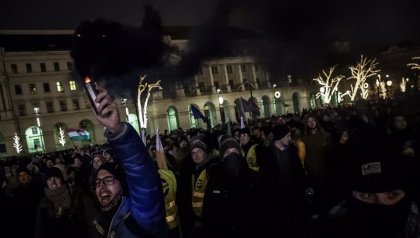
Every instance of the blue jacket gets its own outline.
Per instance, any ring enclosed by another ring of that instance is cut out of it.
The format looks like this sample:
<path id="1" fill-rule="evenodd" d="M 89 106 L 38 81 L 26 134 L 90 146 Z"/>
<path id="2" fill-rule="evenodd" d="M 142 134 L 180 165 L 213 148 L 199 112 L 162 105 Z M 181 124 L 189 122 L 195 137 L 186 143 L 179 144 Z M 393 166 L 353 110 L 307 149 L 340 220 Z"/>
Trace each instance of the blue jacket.
<path id="1" fill-rule="evenodd" d="M 165 209 L 160 178 L 152 159 L 137 133 L 130 124 L 125 123 L 123 131 L 117 135 L 113 135 L 106 131 L 105 134 L 108 142 L 116 153 L 120 164 L 125 172 L 129 191 L 128 196 L 123 196 L 121 204 L 111 222 L 109 231 L 105 231 L 106 237 L 145 237 L 149 235 L 157 235 L 163 231 L 166 227 L 165 218 Z"/>

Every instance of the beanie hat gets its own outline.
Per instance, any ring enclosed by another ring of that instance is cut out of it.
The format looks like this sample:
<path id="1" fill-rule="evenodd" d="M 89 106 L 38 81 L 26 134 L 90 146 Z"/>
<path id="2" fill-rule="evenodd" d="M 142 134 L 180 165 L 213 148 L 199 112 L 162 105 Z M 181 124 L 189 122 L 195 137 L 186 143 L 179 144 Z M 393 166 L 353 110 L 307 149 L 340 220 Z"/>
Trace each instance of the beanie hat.
<path id="1" fill-rule="evenodd" d="M 64 182 L 65 182 L 63 174 L 61 170 L 57 167 L 54 166 L 49 168 L 46 170 L 45 177 L 46 181 L 47 180 L 52 177 L 57 177 L 61 179 L 63 183 Z"/>
<path id="2" fill-rule="evenodd" d="M 19 175 L 19 173 L 24 172 L 28 174 L 28 175 L 32 175 L 31 174 L 29 170 L 26 166 L 19 166 L 16 170 L 16 174 Z"/>
<path id="3" fill-rule="evenodd" d="M 250 136 L 251 135 L 250 130 L 248 127 L 244 127 L 246 128 L 241 128 L 239 132 L 241 134 L 246 134 Z"/>
<path id="4" fill-rule="evenodd" d="M 405 163 L 405 159 L 396 151 L 392 151 L 389 149 L 378 146 L 371 146 L 369 147 L 356 149 L 350 152 L 350 154 L 353 160 L 350 165 L 349 188 L 356 191 L 365 192 L 377 193 L 390 191 L 400 189 L 407 191 L 409 189 L 409 180 L 407 175 L 409 171 Z"/>
<path id="5" fill-rule="evenodd" d="M 195 148 L 200 148 L 200 149 L 204 151 L 202 152 L 208 153 L 208 149 L 206 143 L 204 141 L 200 140 L 194 140 L 191 146 L 191 151 Z"/>
<path id="6" fill-rule="evenodd" d="M 228 149 L 233 148 L 237 149 L 237 150 L 241 155 L 241 149 L 239 144 L 234 138 L 230 137 L 222 137 L 221 139 L 220 146 L 220 150 L 219 148 L 220 153 L 219 154 L 222 159 L 224 155 L 224 154 Z"/>
<path id="7" fill-rule="evenodd" d="M 273 132 L 274 140 L 279 140 L 283 138 L 289 133 L 290 133 L 290 129 L 287 126 L 283 125 L 276 125 L 275 127 L 274 125 L 272 132 Z"/>
<path id="8" fill-rule="evenodd" d="M 99 174 L 99 171 L 104 170 L 108 171 L 110 173 L 114 176 L 114 179 L 118 180 L 120 183 L 123 189 L 123 193 L 126 194 L 128 193 L 128 187 L 124 171 L 118 163 L 111 162 L 107 162 L 103 164 L 98 168 L 98 173 L 95 175 Z"/>

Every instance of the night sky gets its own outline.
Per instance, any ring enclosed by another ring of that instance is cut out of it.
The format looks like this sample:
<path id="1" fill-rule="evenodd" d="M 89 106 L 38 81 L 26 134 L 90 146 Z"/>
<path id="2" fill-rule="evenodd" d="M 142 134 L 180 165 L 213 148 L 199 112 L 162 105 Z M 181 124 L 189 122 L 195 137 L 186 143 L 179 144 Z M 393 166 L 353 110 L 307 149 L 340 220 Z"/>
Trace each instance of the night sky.
<path id="1" fill-rule="evenodd" d="M 338 52 L 331 52 L 331 43 L 337 40 L 349 42 L 349 51 L 354 56 L 381 49 L 392 44 L 404 42 L 420 42 L 420 0 L 414 0 L 251 0 L 151 0 L 147 1 L 131 0 L 76 0 L 68 1 L 46 0 L 2 0 L 0 11 L 0 29 L 75 29 L 85 20 L 93 20 L 99 17 L 136 27 L 140 27 L 144 16 L 143 4 L 149 3 L 161 14 L 163 26 L 203 26 L 209 30 L 201 32 L 202 36 L 197 37 L 202 40 L 200 47 L 208 48 L 212 41 L 210 37 L 221 37 L 213 42 L 222 43 L 229 41 L 215 32 L 218 27 L 227 26 L 235 26 L 262 33 L 272 39 L 272 44 L 261 58 L 268 59 L 273 63 L 272 68 L 278 70 L 283 74 L 291 70 L 302 71 L 302 64 L 304 60 L 309 68 L 311 65 L 317 70 L 327 65 L 312 65 L 312 62 L 320 62 Z M 344 58 L 341 51 L 331 59 Z"/>
<path id="2" fill-rule="evenodd" d="M 229 19 L 226 24 L 235 25 L 252 29 L 263 30 L 270 24 L 274 24 L 279 33 L 286 35 L 289 31 L 312 38 L 325 37 L 337 38 L 345 40 L 349 39 L 356 43 L 368 43 L 379 44 L 405 40 L 420 40 L 420 0 L 365 0 L 361 1 L 347 0 L 247 0 L 224 0 L 227 4 L 232 3 Z M 76 0 L 68 1 L 46 0 L 3 0 L 0 9 L 0 29 L 75 29 L 82 20 L 91 20 L 100 17 L 136 26 L 141 24 L 142 14 L 142 4 L 151 3 L 161 14 L 164 25 L 201 25 L 214 15 L 218 0 L 155 0 L 151 1 L 129 0 L 112 1 L 108 0 Z M 279 19 L 283 22 L 272 23 Z"/>

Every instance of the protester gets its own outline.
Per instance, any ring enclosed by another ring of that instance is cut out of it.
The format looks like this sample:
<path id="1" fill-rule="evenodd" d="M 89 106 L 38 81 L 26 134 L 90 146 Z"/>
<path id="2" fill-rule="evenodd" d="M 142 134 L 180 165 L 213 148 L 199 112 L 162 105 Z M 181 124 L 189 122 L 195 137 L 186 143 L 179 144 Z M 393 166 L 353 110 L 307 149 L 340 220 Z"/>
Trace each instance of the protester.
<path id="1" fill-rule="evenodd" d="M 101 211 L 93 222 L 95 227 L 92 233 L 92 237 L 147 237 L 151 235 L 158 235 L 166 229 L 165 218 L 165 209 L 160 179 L 154 164 L 147 151 L 138 134 L 130 124 L 121 122 L 117 106 L 105 89 L 98 86 L 97 89 L 99 92 L 95 101 L 99 103 L 98 114 L 94 113 L 99 123 L 106 127 L 105 135 L 109 144 L 114 152 L 118 155 L 115 159 L 117 159 L 119 164 L 107 162 L 99 167 L 96 179 L 96 195 L 99 202 Z"/>
<path id="2" fill-rule="evenodd" d="M 412 195 L 412 186 L 415 181 L 411 181 L 407 162 L 401 154 L 398 148 L 386 145 L 378 142 L 379 138 L 361 147 L 352 147 L 350 155 L 353 159 L 347 167 L 349 168 L 347 175 L 348 191 L 347 197 L 331 210 L 325 220 L 325 226 L 321 236 L 322 237 L 419 237 L 420 222 L 419 215 L 419 209 Z"/>

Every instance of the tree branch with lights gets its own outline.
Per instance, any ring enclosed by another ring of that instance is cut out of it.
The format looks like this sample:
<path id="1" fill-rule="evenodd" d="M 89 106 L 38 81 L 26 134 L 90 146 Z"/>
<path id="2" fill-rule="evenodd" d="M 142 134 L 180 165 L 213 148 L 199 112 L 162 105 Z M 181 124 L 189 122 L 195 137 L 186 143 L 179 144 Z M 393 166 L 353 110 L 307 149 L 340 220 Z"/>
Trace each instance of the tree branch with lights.
<path id="1" fill-rule="evenodd" d="M 376 68 L 378 64 L 375 59 L 371 60 L 369 60 L 361 54 L 361 58 L 360 60 L 355 67 L 352 66 L 348 68 L 351 70 L 351 76 L 347 79 L 355 79 L 356 81 L 354 85 L 355 86 L 351 85 L 351 93 L 350 95 L 351 101 L 354 101 L 357 94 L 360 89 L 360 94 L 363 99 L 367 99 L 368 95 L 369 84 L 366 82 L 368 78 L 377 75 L 377 73 L 381 71 L 380 70 Z"/>
<path id="2" fill-rule="evenodd" d="M 408 67 L 411 67 L 412 70 L 416 70 L 414 69 L 420 70 L 420 64 L 418 63 L 413 63 L 415 62 L 407 64 Z M 420 60 L 420 57 L 413 57 L 412 60 Z"/>
<path id="3" fill-rule="evenodd" d="M 20 141 L 20 137 L 19 137 L 16 132 L 15 135 L 13 138 L 13 146 L 15 149 L 18 155 L 19 154 L 23 151 L 23 149 L 22 145 Z"/>
<path id="4" fill-rule="evenodd" d="M 63 146 L 66 144 L 65 133 L 63 129 L 61 128 L 63 127 L 59 127 L 59 135 L 58 140 L 59 138 L 59 143 Z"/>
<path id="5" fill-rule="evenodd" d="M 151 83 L 143 82 L 147 75 L 143 75 L 145 76 L 140 76 L 140 81 L 138 85 L 138 91 L 137 100 L 139 119 L 141 128 L 147 128 L 147 119 L 148 121 L 147 114 L 147 109 L 148 103 L 151 93 L 152 90 L 156 88 L 159 89 L 163 89 L 160 85 L 161 80 L 159 80 L 155 83 Z M 141 102 L 141 97 L 142 95 L 146 90 L 147 93 L 144 102 L 143 106 Z"/>
<path id="6" fill-rule="evenodd" d="M 321 97 L 323 99 L 323 103 L 328 105 L 331 101 L 333 95 L 337 92 L 338 92 L 339 101 L 341 101 L 343 97 L 347 95 L 349 96 L 350 95 L 350 91 L 346 91 L 345 93 L 339 92 L 338 91 L 338 86 L 343 78 L 345 77 L 341 75 L 333 77 L 333 73 L 335 69 L 336 66 L 334 66 L 329 69 L 329 73 L 324 70 L 323 69 L 322 74 L 323 75 L 319 74 L 318 78 L 312 79 L 316 81 L 321 85 L 320 90 L 316 95 L 316 99 L 317 98 Z"/>

